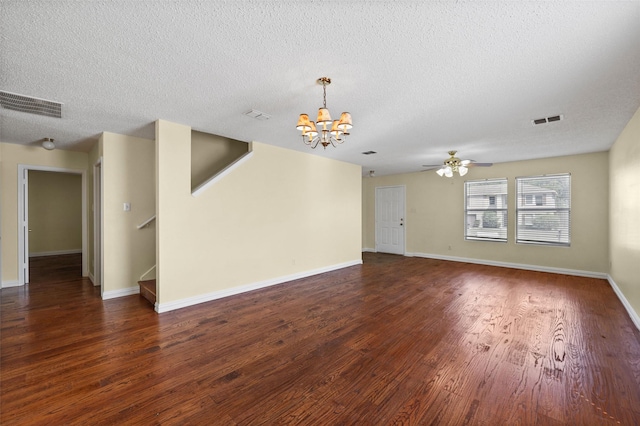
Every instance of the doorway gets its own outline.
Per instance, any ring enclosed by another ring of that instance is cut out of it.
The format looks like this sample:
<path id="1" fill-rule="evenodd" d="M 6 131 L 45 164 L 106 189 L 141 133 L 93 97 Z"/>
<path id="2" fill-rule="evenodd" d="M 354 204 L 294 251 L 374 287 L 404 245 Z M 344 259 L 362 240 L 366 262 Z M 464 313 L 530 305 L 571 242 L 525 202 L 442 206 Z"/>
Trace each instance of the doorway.
<path id="1" fill-rule="evenodd" d="M 29 256 L 30 252 L 29 247 L 29 171 L 36 171 L 67 173 L 81 175 L 81 224 L 82 230 L 81 234 L 82 254 L 82 276 L 87 276 L 88 272 L 87 251 L 86 200 L 86 172 L 82 170 L 30 165 L 18 165 L 18 255 L 19 266 L 18 271 L 19 286 L 29 283 Z"/>
<path id="2" fill-rule="evenodd" d="M 380 252 L 405 255 L 405 186 L 392 186 L 390 187 L 377 187 L 375 195 L 375 241 L 376 251 Z"/>

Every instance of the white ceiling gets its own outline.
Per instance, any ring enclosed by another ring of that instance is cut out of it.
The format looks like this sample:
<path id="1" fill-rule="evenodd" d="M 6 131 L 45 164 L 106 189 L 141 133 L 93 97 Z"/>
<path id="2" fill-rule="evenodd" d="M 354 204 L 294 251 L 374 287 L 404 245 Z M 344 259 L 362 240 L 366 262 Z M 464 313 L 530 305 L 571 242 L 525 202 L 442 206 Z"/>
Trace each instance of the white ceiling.
<path id="1" fill-rule="evenodd" d="M 154 139 L 154 121 L 159 118 L 188 125 L 195 129 L 245 141 L 256 141 L 360 164 L 365 175 L 372 168 L 378 175 L 421 170 L 422 164 L 441 164 L 450 149 L 458 149 L 459 157 L 484 162 L 502 162 L 608 150 L 640 104 L 640 1 L 439 1 L 64 1 L 0 1 L 0 90 L 64 103 L 62 120 L 0 109 L 0 141 L 38 146 L 44 137 L 54 138 L 59 149 L 88 150 L 103 130 Z M 303 144 L 295 127 L 299 113 L 307 112 L 313 120 L 322 102 L 322 87 L 314 82 L 325 75 L 334 81 L 327 89 L 327 104 L 335 119 L 343 110 L 352 113 L 354 127 L 345 145 L 312 151 Z M 563 113 L 564 121 L 534 127 L 530 120 Z M 271 120 L 261 121 L 242 115 L 253 108 L 271 115 Z M 378 151 L 376 155 L 361 155 L 368 150 Z"/>

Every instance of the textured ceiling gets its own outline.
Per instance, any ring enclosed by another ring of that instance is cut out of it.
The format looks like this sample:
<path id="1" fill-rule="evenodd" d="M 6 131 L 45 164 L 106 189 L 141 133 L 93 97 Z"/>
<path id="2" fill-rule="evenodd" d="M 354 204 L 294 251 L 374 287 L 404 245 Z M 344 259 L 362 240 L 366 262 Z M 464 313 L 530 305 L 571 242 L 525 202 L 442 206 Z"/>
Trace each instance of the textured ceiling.
<path id="1" fill-rule="evenodd" d="M 458 149 L 459 157 L 484 162 L 502 162 L 608 150 L 640 104 L 640 1 L 453 2 L 359 1 L 15 1 L 0 1 L 0 90 L 64 103 L 62 120 L 0 109 L 0 142 L 36 145 L 50 136 L 61 149 L 88 150 L 103 130 L 154 139 L 154 121 L 159 118 L 188 125 L 197 130 L 245 141 L 257 141 L 355 163 L 379 175 L 420 170 L 423 164 L 441 164 L 450 149 Z M 352 113 L 354 127 L 347 142 L 337 148 L 309 150 L 294 128 L 299 114 L 306 111 L 313 119 L 322 102 L 322 87 L 314 83 L 321 76 L 329 76 L 333 82 L 327 89 L 327 104 L 335 118 L 344 110 Z M 563 113 L 564 121 L 534 127 L 530 120 Z M 271 115 L 271 120 L 261 121 L 242 115 L 253 108 Z M 376 155 L 361 155 L 368 150 L 378 151 Z"/>

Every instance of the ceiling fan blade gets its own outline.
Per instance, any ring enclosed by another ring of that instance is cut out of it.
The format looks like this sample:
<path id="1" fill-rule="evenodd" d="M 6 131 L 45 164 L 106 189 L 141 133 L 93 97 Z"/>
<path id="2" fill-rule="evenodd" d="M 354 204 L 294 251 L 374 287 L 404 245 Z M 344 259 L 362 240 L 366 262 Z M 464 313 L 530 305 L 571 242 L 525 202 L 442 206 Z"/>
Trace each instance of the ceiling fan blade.
<path id="1" fill-rule="evenodd" d="M 489 167 L 493 165 L 493 163 L 481 163 L 471 162 L 467 164 L 466 163 L 466 167 Z"/>
<path id="2" fill-rule="evenodd" d="M 430 169 L 443 167 L 443 165 L 441 164 L 439 165 L 422 165 L 422 167 L 428 168 Z"/>

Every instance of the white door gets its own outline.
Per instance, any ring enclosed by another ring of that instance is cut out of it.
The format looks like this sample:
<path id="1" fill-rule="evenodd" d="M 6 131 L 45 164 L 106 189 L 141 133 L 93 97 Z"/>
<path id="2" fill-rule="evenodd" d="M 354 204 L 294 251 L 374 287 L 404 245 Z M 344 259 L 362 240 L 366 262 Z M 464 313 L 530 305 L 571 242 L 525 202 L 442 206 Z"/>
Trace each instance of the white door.
<path id="1" fill-rule="evenodd" d="M 381 252 L 404 255 L 405 251 L 405 186 L 395 186 L 393 187 L 376 187 L 376 251 Z"/>

